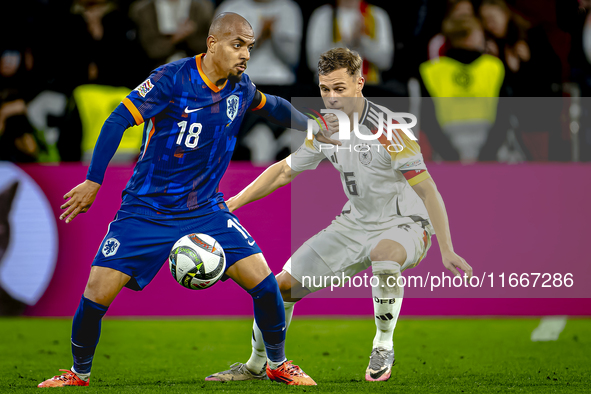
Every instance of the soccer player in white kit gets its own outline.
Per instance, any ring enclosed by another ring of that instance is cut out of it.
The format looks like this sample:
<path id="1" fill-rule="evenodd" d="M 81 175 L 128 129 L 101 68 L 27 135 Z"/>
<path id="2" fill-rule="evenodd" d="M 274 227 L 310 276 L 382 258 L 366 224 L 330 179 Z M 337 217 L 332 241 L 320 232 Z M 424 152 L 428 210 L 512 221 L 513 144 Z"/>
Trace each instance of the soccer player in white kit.
<path id="1" fill-rule="evenodd" d="M 323 159 L 328 158 L 340 174 L 343 187 L 348 199 L 340 215 L 335 218 L 329 226 L 305 242 L 293 255 L 276 277 L 281 290 L 286 312 L 286 323 L 289 327 L 295 303 L 305 296 L 332 284 L 321 279 L 330 276 L 352 276 L 371 266 L 373 275 L 378 278 L 378 286 L 372 286 L 375 319 L 377 330 L 365 377 L 369 381 L 384 381 L 389 379 L 394 361 L 393 333 L 402 303 L 404 288 L 396 285 L 396 280 L 404 270 L 416 266 L 425 256 L 431 244 L 431 235 L 437 232 L 443 263 L 454 275 L 460 275 L 458 268 L 471 277 L 472 269 L 453 249 L 445 206 L 433 180 L 427 171 L 418 143 L 396 128 L 389 141 L 384 134 L 377 140 L 370 141 L 361 139 L 353 132 L 337 146 L 319 143 L 316 139 L 307 141 L 294 153 L 284 160 L 271 166 L 252 183 L 237 195 L 226 201 L 230 211 L 264 197 L 280 187 L 288 184 L 302 171 L 315 169 Z M 354 113 L 358 113 L 359 133 L 368 137 L 380 129 L 379 114 L 388 110 L 369 101 L 362 95 L 364 80 L 361 74 L 362 61 L 358 54 L 345 48 L 334 48 L 322 54 L 319 63 L 319 85 L 326 108 L 339 110 L 348 115 L 352 126 Z M 253 326 L 252 355 L 246 364 L 236 363 L 229 370 L 210 375 L 207 380 L 218 381 L 264 379 L 266 356 L 261 333 L 255 322 Z M 326 115 L 330 130 L 338 130 L 337 117 Z"/>

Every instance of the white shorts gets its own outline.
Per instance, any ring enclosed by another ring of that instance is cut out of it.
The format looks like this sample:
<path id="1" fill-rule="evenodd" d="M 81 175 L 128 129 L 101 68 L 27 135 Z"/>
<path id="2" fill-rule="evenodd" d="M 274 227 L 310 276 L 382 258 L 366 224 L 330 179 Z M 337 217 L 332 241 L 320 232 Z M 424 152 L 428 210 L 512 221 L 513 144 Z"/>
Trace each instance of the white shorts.
<path id="1" fill-rule="evenodd" d="M 282 268 L 301 284 L 304 276 L 312 278 L 330 276 L 352 276 L 366 269 L 371 266 L 370 253 L 380 241 L 385 239 L 396 241 L 403 246 L 407 254 L 407 258 L 400 271 L 415 267 L 425 256 L 431 244 L 431 236 L 420 224 L 415 222 L 395 226 L 386 230 L 370 231 L 350 227 L 342 224 L 335 220 L 326 228 L 305 242 L 292 256 Z M 306 279 L 306 286 L 312 293 L 325 287 L 315 287 L 314 281 Z M 316 283 L 325 283 L 318 278 Z"/>

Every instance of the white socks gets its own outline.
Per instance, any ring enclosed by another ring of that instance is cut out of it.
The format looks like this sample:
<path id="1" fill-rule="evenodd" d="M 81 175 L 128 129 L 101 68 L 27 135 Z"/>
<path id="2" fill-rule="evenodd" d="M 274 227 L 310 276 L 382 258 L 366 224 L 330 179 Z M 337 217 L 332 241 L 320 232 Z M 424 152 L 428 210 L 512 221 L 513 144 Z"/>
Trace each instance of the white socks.
<path id="1" fill-rule="evenodd" d="M 79 378 L 86 382 L 87 382 L 90 376 L 90 373 L 82 374 L 84 373 L 79 373 L 75 371 L 74 366 L 72 366 L 71 371 L 76 374 Z"/>
<path id="2" fill-rule="evenodd" d="M 392 261 L 381 261 L 379 262 L 372 262 L 374 276 L 378 277 L 379 281 L 378 286 L 372 288 L 373 301 L 376 327 L 376 334 L 373 343 L 373 348 L 383 348 L 389 350 L 393 349 L 393 334 L 400 312 L 405 288 L 396 286 L 396 280 L 401 274 L 399 264 Z M 252 348 L 252 352 L 246 366 L 250 371 L 257 374 L 261 372 L 266 362 L 268 362 L 270 369 L 276 369 L 281 363 L 273 363 L 267 359 L 262 334 L 255 321 L 253 324 L 253 335 L 251 340 Z M 286 321 L 286 332 L 292 319 L 295 302 L 284 302 Z"/>
<path id="3" fill-rule="evenodd" d="M 385 261 L 381 262 L 372 262 L 373 266 L 373 274 L 379 279 L 379 283 L 377 287 L 372 287 L 375 321 L 377 330 L 373 342 L 373 348 L 383 348 L 389 350 L 393 349 L 393 333 L 400 313 L 404 291 L 404 287 L 398 287 L 396 280 L 400 275 L 400 265 L 392 261 Z"/>
<path id="4" fill-rule="evenodd" d="M 251 342 L 252 346 L 252 352 L 250 357 L 246 364 L 247 368 L 252 372 L 257 374 L 260 373 L 266 361 L 266 353 L 261 331 L 258 327 L 255 320 L 253 322 L 253 326 Z"/>
<path id="5" fill-rule="evenodd" d="M 273 370 L 276 369 L 282 364 L 286 361 L 288 360 L 286 358 L 280 362 L 274 362 L 270 360 L 267 360 L 267 362 L 269 366 L 269 368 Z"/>
<path id="6" fill-rule="evenodd" d="M 268 362 L 270 368 L 275 369 L 284 362 L 274 363 L 267 359 L 262 333 L 258 327 L 255 320 L 253 323 L 253 333 L 251 341 L 252 347 L 252 352 L 250 357 L 245 366 L 252 372 L 257 374 L 261 372 L 266 362 Z M 284 302 L 286 325 L 286 332 L 289 326 L 292 319 L 295 302 Z"/>

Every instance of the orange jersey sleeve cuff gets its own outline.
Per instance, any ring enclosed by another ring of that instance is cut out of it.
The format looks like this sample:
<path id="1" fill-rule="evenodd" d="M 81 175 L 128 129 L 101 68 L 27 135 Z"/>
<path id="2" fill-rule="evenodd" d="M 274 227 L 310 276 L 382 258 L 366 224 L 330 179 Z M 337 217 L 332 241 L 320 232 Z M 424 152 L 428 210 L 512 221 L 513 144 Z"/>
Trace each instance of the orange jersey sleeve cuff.
<path id="1" fill-rule="evenodd" d="M 252 109 L 252 111 L 255 111 L 260 109 L 263 108 L 266 103 L 266 97 L 264 93 L 260 92 L 261 94 L 261 100 L 258 106 Z"/>
<path id="2" fill-rule="evenodd" d="M 418 173 L 415 173 L 417 172 L 411 170 L 403 174 L 404 176 L 407 180 L 410 186 L 413 186 L 429 178 L 430 178 L 430 174 L 425 170 L 423 170 Z"/>
<path id="3" fill-rule="evenodd" d="M 136 123 L 136 125 L 140 125 L 145 121 L 139 111 L 133 103 L 132 101 L 127 98 L 125 98 L 122 102 L 132 115 Z"/>

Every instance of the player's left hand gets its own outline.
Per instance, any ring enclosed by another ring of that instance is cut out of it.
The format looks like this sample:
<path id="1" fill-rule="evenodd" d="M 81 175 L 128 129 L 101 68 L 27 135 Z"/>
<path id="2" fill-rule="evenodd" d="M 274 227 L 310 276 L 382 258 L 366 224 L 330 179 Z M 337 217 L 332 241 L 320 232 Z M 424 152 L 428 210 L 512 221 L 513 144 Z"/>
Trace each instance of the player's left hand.
<path id="1" fill-rule="evenodd" d="M 459 273 L 458 268 L 465 273 L 468 277 L 468 279 L 472 277 L 473 273 L 472 267 L 461 257 L 452 251 L 446 251 L 442 253 L 443 265 L 455 275 L 453 276 L 461 276 L 460 271 Z"/>

